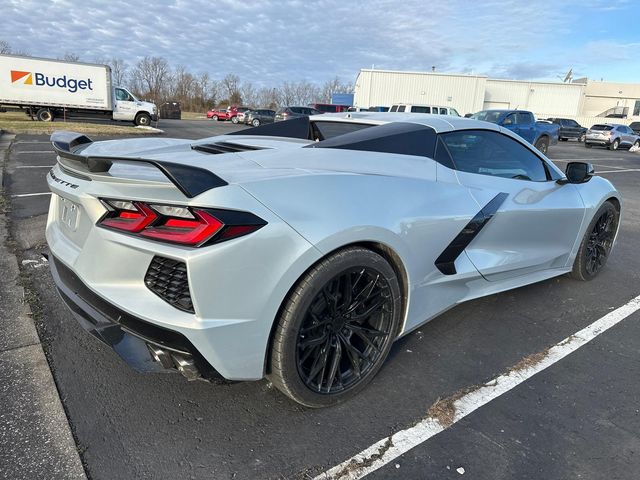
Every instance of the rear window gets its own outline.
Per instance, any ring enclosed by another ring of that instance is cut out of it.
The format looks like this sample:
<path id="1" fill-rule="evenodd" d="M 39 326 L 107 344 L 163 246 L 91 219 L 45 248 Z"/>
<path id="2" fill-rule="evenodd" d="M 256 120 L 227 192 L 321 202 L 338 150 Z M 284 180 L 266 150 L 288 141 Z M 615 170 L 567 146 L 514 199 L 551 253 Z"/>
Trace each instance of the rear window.
<path id="1" fill-rule="evenodd" d="M 471 118 L 475 119 L 489 122 L 493 123 L 497 123 L 504 112 L 500 111 L 481 111 L 471 116 Z"/>
<path id="2" fill-rule="evenodd" d="M 613 129 L 613 127 L 608 125 L 603 125 L 597 124 L 599 125 L 593 125 L 591 128 L 591 130 L 602 131 L 609 131 Z"/>
<path id="3" fill-rule="evenodd" d="M 293 112 L 294 113 L 301 114 L 306 113 L 304 108 L 298 107 L 289 107 L 289 110 Z M 310 109 L 305 109 L 308 110 Z"/>
<path id="4" fill-rule="evenodd" d="M 314 140 L 318 140 L 320 141 L 357 131 L 373 126 L 368 124 L 362 124 L 347 122 L 338 122 L 318 121 L 312 123 L 312 125 Z"/>
<path id="5" fill-rule="evenodd" d="M 431 112 L 431 107 L 425 106 L 412 106 L 411 108 L 411 112 L 418 113 L 426 113 L 430 114 Z"/>

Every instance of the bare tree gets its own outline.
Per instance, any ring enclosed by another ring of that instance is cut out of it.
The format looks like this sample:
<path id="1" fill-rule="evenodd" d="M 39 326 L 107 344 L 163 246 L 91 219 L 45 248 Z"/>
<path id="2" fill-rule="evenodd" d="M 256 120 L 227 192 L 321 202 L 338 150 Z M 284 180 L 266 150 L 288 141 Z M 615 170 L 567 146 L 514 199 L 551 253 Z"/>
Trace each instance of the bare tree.
<path id="1" fill-rule="evenodd" d="M 120 86 L 124 85 L 125 83 L 128 67 L 127 63 L 123 60 L 119 58 L 112 58 L 105 63 L 111 67 L 113 83 Z"/>
<path id="2" fill-rule="evenodd" d="M 11 47 L 9 43 L 3 40 L 0 40 L 0 54 L 10 54 L 12 51 Z"/>
<path id="3" fill-rule="evenodd" d="M 319 98 L 322 103 L 330 103 L 333 93 L 353 93 L 353 86 L 349 84 L 341 82 L 339 78 L 335 77 L 334 79 L 326 81 L 322 86 L 319 93 Z"/>
<path id="4" fill-rule="evenodd" d="M 167 60 L 162 57 L 152 57 L 146 56 L 137 63 L 132 75 L 132 87 L 140 96 L 152 99 L 155 103 L 159 104 L 168 90 L 171 71 Z"/>
<path id="5" fill-rule="evenodd" d="M 233 106 L 233 104 L 237 105 L 242 103 L 242 96 L 240 92 L 240 79 L 238 75 L 232 74 L 228 74 L 222 79 L 221 83 L 224 93 L 227 97 L 227 99 Z"/>
<path id="6" fill-rule="evenodd" d="M 62 60 L 72 62 L 79 62 L 80 60 L 80 56 L 76 54 L 68 52 L 66 52 L 62 58 Z"/>
<path id="7" fill-rule="evenodd" d="M 258 107 L 257 92 L 255 88 L 251 82 L 243 82 L 240 88 L 241 95 L 244 105 L 251 107 Z"/>

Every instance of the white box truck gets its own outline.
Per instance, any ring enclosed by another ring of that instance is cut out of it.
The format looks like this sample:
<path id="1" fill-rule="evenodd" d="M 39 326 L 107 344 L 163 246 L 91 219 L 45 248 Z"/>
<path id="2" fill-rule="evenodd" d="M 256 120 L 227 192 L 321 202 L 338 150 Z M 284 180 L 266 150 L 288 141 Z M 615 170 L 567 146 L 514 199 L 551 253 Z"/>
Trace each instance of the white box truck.
<path id="1" fill-rule="evenodd" d="M 41 121 L 52 121 L 56 116 L 60 117 L 68 115 L 91 115 L 108 116 L 114 120 L 131 121 L 137 125 L 148 126 L 152 120 L 157 121 L 157 109 L 155 104 L 139 100 L 124 87 L 112 86 L 110 66 L 12 55 L 0 55 L 0 106 L 24 108 L 27 113 Z"/>

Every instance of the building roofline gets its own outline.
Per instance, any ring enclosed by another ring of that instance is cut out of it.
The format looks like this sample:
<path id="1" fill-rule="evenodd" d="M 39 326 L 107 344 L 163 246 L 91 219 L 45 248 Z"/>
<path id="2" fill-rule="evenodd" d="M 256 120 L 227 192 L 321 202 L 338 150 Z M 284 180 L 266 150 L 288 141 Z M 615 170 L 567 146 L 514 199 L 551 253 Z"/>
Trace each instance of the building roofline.
<path id="1" fill-rule="evenodd" d="M 366 72 L 395 73 L 402 74 L 419 74 L 423 75 L 444 76 L 455 76 L 459 77 L 480 78 L 488 78 L 488 76 L 484 75 L 469 74 L 461 73 L 446 73 L 440 72 L 418 71 L 392 70 L 361 68 L 359 73 Z"/>

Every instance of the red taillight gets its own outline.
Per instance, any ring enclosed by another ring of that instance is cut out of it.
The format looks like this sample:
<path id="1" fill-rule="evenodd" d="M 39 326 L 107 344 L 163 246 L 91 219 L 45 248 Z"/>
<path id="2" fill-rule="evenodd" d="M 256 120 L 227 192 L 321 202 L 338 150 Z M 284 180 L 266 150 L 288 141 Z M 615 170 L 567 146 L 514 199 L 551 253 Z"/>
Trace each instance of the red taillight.
<path id="1" fill-rule="evenodd" d="M 222 228 L 223 223 L 205 211 L 194 209 L 192 214 L 197 218 L 194 220 L 189 220 L 170 218 L 164 219 L 158 224 L 148 228 L 140 233 L 142 236 L 158 240 L 189 245 L 198 245 L 209 239 Z"/>
<path id="2" fill-rule="evenodd" d="M 204 209 L 118 200 L 106 200 L 102 200 L 108 211 L 98 222 L 99 226 L 135 234 L 150 239 L 189 246 L 201 246 L 205 244 L 233 239 L 254 232 L 266 224 L 262 219 L 250 213 L 227 210 Z"/>
<path id="3" fill-rule="evenodd" d="M 100 225 L 116 229 L 134 233 L 139 232 L 156 220 L 157 216 L 149 207 L 144 204 L 137 202 L 115 202 L 111 203 L 107 202 L 107 204 L 111 210 L 102 221 Z M 118 203 L 127 205 L 116 206 Z"/>

